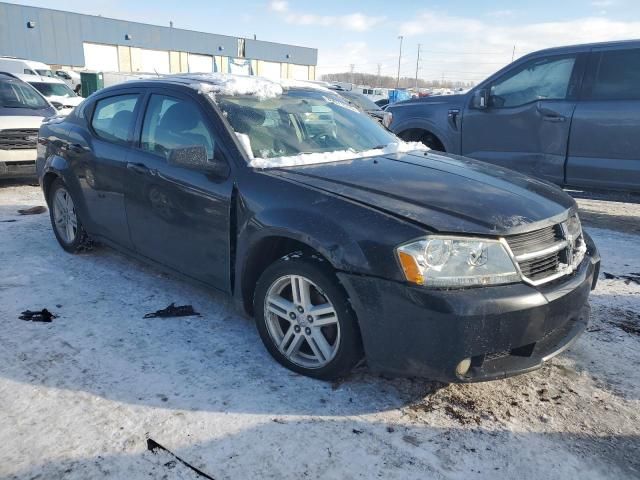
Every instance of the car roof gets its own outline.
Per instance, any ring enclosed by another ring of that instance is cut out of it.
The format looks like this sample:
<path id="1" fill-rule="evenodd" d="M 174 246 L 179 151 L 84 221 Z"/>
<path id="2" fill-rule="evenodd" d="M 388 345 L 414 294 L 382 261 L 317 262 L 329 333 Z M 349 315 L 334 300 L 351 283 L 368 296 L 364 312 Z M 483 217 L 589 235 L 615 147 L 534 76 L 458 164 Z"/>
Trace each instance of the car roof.
<path id="1" fill-rule="evenodd" d="M 601 49 L 630 46 L 631 47 L 635 46 L 640 47 L 640 39 L 631 39 L 629 40 L 625 40 L 601 42 L 571 45 L 555 47 L 534 51 L 521 58 L 525 58 L 531 56 L 543 54 L 548 54 L 577 53 L 589 51 L 594 48 Z"/>
<path id="2" fill-rule="evenodd" d="M 45 63 L 33 60 L 25 59 L 20 57 L 6 56 L 0 56 L 1 61 L 2 60 L 6 60 L 18 62 L 26 64 L 30 66 L 37 67 L 44 66 L 48 69 L 50 69 L 49 65 L 45 64 Z"/>
<path id="3" fill-rule="evenodd" d="M 189 87 L 201 93 L 242 94 L 259 96 L 268 92 L 274 92 L 280 89 L 306 89 L 319 90 L 330 93 L 335 93 L 321 85 L 309 81 L 288 79 L 274 80 L 264 77 L 256 76 L 216 73 L 182 73 L 180 74 L 172 74 L 152 76 L 137 80 L 131 80 L 106 88 L 100 91 L 138 86 L 158 86 L 158 84 L 164 84 Z"/>
<path id="4" fill-rule="evenodd" d="M 33 82 L 44 83 L 67 84 L 63 80 L 57 79 L 52 77 L 28 74 L 15 74 L 15 76 L 26 82 L 32 83 Z"/>

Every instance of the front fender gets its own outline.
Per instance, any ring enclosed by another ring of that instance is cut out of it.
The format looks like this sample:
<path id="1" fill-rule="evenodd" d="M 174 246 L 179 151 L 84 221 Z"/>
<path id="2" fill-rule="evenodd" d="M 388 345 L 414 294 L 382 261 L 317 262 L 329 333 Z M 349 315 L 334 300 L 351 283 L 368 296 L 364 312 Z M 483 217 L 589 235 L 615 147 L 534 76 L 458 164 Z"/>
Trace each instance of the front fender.
<path id="1" fill-rule="evenodd" d="M 242 253 L 251 251 L 253 246 L 265 239 L 271 237 L 287 238 L 307 245 L 318 252 L 327 259 L 335 270 L 367 272 L 371 270 L 371 265 L 359 245 L 338 222 L 326 215 L 304 209 L 291 207 L 287 208 L 277 208 L 260 212 L 248 222 L 238 239 L 238 258 L 245 258 Z"/>

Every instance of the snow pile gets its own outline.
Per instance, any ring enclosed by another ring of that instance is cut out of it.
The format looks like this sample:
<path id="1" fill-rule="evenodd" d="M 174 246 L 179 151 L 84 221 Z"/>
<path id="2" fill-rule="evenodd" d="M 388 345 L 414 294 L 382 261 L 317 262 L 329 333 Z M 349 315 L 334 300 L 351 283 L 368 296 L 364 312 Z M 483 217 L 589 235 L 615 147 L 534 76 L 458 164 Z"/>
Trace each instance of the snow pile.
<path id="1" fill-rule="evenodd" d="M 302 153 L 297 155 L 280 157 L 266 158 L 255 158 L 251 160 L 250 166 L 254 168 L 273 168 L 317 164 L 362 158 L 380 155 L 400 153 L 423 150 L 422 151 L 430 149 L 419 142 L 408 142 L 400 141 L 390 143 L 383 148 L 379 148 L 361 151 L 356 151 L 352 149 L 314 153 Z"/>
<path id="2" fill-rule="evenodd" d="M 193 88 L 197 89 L 199 93 L 213 95 L 219 94 L 235 96 L 236 95 L 254 95 L 261 100 L 269 98 L 275 98 L 283 93 L 283 86 L 279 83 L 261 77 L 225 74 L 202 74 L 200 75 L 190 75 L 189 78 L 196 78 L 202 80 L 200 83 L 193 83 Z"/>

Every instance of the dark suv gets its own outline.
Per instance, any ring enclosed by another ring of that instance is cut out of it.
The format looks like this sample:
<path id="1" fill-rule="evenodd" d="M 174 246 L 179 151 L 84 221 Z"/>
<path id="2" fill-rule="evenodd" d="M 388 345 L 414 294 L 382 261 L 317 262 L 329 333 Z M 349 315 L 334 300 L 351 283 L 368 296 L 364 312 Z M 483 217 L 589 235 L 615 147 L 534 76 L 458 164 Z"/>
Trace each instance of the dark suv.
<path id="1" fill-rule="evenodd" d="M 233 295 L 241 309 L 255 317 L 262 340 L 274 358 L 293 371 L 328 380 L 345 374 L 364 357 L 372 369 L 400 375 L 418 375 L 445 381 L 465 382 L 500 378 L 534 369 L 569 345 L 584 330 L 588 319 L 588 295 L 597 278 L 600 257 L 587 234 L 582 232 L 575 201 L 553 185 L 467 159 L 426 152 L 421 144 L 406 144 L 329 90 L 284 84 L 248 77 L 193 75 L 124 83 L 95 93 L 64 120 L 49 121 L 40 129 L 39 178 L 50 208 L 53 230 L 63 249 L 75 253 L 92 238 L 138 258 Z"/>
<path id="2" fill-rule="evenodd" d="M 423 98 L 393 105 L 388 108 L 391 115 L 390 129 L 404 139 L 421 141 L 433 149 L 467 156 L 503 166 L 548 180 L 560 185 L 640 191 L 640 54 L 640 41 L 625 41 L 555 48 L 536 52 L 525 56 L 493 75 L 466 94 Z"/>

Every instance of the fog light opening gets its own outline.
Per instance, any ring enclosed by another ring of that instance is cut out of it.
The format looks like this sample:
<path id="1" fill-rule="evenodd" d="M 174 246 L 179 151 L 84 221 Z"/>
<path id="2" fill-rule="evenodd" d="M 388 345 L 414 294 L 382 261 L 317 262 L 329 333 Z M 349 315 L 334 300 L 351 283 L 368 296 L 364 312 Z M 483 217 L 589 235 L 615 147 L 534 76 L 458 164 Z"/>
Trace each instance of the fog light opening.
<path id="1" fill-rule="evenodd" d="M 461 361 L 458 364 L 456 368 L 456 374 L 460 377 L 464 377 L 469 372 L 471 365 L 471 358 L 466 358 Z"/>

